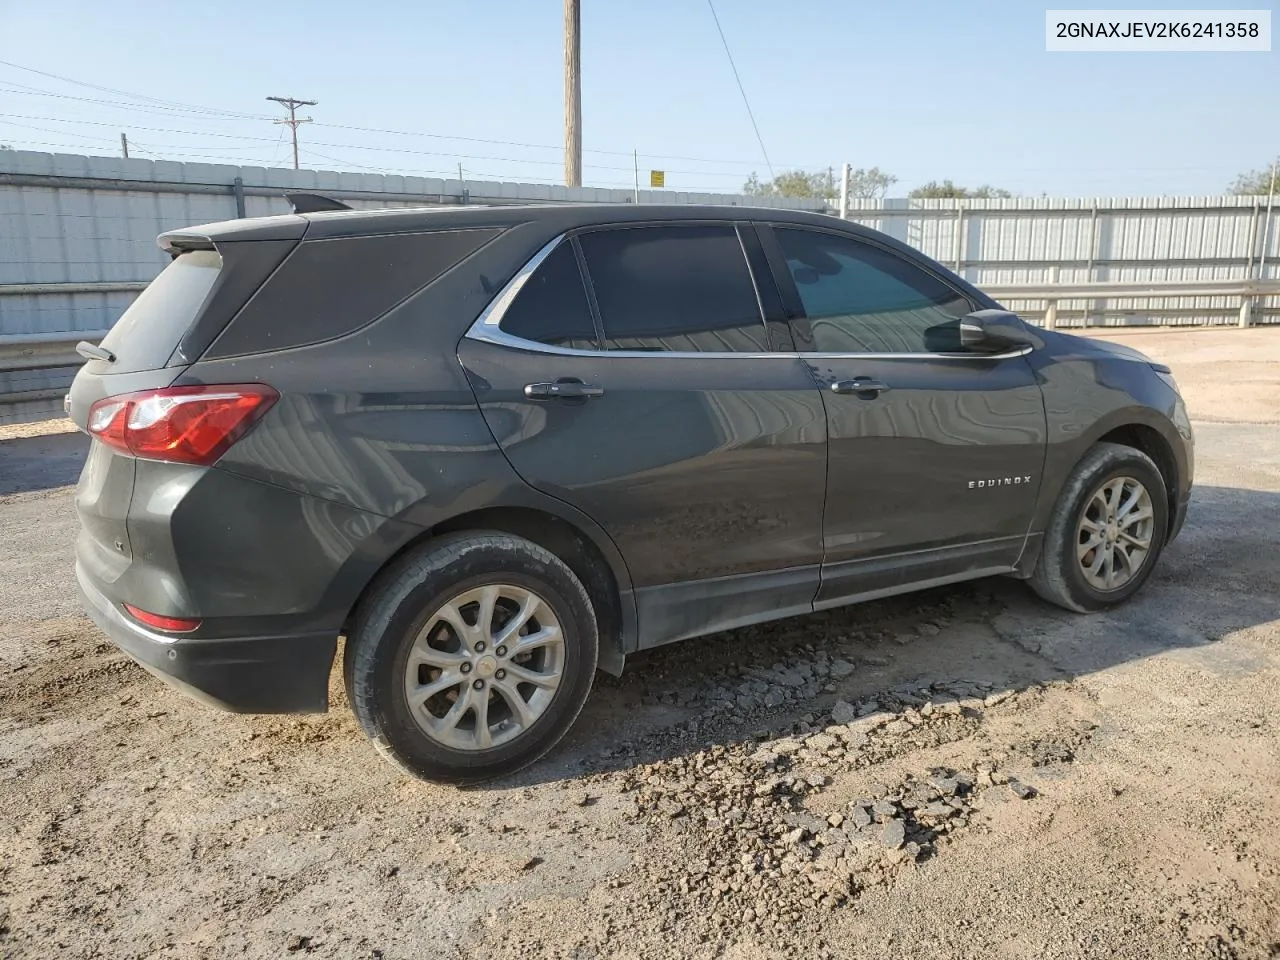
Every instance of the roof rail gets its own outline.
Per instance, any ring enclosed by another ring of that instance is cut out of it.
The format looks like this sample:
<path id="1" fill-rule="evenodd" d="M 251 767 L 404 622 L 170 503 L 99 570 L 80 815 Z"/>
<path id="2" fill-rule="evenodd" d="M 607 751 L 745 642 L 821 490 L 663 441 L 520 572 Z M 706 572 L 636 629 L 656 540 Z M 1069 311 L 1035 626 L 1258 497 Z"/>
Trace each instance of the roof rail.
<path id="1" fill-rule="evenodd" d="M 353 209 L 348 205 L 336 199 L 318 194 L 302 192 L 286 192 L 284 196 L 290 204 L 295 214 L 304 214 L 324 211 L 347 210 Z"/>

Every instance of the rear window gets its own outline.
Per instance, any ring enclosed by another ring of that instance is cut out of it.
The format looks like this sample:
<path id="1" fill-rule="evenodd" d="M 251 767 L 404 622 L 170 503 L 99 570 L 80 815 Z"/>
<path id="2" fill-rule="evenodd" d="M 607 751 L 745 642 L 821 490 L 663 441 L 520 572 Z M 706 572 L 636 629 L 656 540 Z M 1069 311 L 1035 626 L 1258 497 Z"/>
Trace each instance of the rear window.
<path id="1" fill-rule="evenodd" d="M 182 254 L 168 265 L 145 289 L 110 330 L 101 344 L 118 359 L 108 367 L 111 374 L 150 370 L 164 367 L 182 336 L 199 314 L 217 279 L 222 266 L 222 259 L 216 251 L 193 251 Z"/>
<path id="2" fill-rule="evenodd" d="M 767 352 L 765 329 L 751 276 L 737 232 L 731 225 L 681 225 L 602 230 L 581 235 L 580 242 L 600 311 L 606 349 L 690 352 Z"/>
<path id="3" fill-rule="evenodd" d="M 502 231 L 497 228 L 474 228 L 411 234 L 327 239 L 302 242 L 223 331 L 204 356 L 211 359 L 294 348 L 343 337 L 367 325 L 465 259 Z"/>

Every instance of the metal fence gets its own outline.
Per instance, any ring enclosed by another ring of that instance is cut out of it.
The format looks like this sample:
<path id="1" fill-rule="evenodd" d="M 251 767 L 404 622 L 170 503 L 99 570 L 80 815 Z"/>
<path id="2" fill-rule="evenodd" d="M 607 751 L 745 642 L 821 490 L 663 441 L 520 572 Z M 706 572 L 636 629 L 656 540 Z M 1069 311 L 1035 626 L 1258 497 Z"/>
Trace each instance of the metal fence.
<path id="1" fill-rule="evenodd" d="M 337 197 L 356 207 L 395 207 L 457 203 L 654 202 L 773 206 L 835 212 L 825 202 L 663 191 L 602 189 L 264 168 L 6 151 L 0 152 L 0 423 L 55 414 L 75 367 L 74 342 L 99 338 L 168 259 L 155 247 L 155 235 L 171 228 L 212 221 L 288 212 L 285 190 L 314 191 Z M 1034 322 L 1067 327 L 1087 326 L 1280 323 L 1280 209 L 1272 210 L 1266 198 L 1230 197 L 1135 199 L 851 200 L 847 216 L 896 237 L 938 259 Z"/>
<path id="2" fill-rule="evenodd" d="M 1213 196 L 1092 199 L 1022 198 L 979 200 L 849 200 L 848 218 L 887 233 L 927 253 L 1036 323 L 1048 318 L 1059 326 L 1188 325 L 1280 322 L 1280 296 L 1239 296 L 1240 284 L 1280 279 L 1280 209 L 1273 209 L 1265 197 Z M 1120 284 L 1145 296 L 1119 297 Z"/>
<path id="3" fill-rule="evenodd" d="M 313 191 L 336 197 L 358 208 L 434 205 L 582 202 L 763 205 L 823 211 L 828 207 L 822 200 L 774 200 L 722 194 L 568 187 L 537 184 L 409 177 L 364 173 L 278 169 L 0 150 L 0 422 L 45 417 L 57 412 L 74 369 L 49 365 L 51 360 L 76 360 L 72 348 L 78 339 L 93 339 L 111 326 L 141 289 L 168 263 L 154 240 L 163 231 L 187 225 L 289 212 L 284 191 Z"/>

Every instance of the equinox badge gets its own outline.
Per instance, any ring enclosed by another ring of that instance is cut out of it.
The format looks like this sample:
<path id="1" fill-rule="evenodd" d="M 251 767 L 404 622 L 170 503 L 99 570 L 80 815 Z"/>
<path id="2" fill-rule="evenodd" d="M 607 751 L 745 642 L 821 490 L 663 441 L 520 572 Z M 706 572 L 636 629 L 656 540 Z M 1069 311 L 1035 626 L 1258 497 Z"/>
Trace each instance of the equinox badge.
<path id="1" fill-rule="evenodd" d="M 1031 475 L 989 479 L 973 481 L 968 482 L 969 489 L 1015 485 L 1030 484 L 1031 480 Z"/>

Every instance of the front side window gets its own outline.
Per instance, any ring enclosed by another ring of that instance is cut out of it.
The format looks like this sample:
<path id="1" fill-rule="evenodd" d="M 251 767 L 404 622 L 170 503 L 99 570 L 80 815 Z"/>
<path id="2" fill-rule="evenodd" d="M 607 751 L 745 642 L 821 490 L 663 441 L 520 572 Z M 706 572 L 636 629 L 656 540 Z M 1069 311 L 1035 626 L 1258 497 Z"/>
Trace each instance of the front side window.
<path id="1" fill-rule="evenodd" d="M 904 353 L 961 351 L 958 320 L 973 309 L 967 299 L 925 271 L 894 253 L 854 239 L 810 230 L 776 227 L 774 232 L 780 243 L 810 326 L 813 351 L 825 353 Z"/>
<path id="2" fill-rule="evenodd" d="M 538 343 L 575 349 L 592 350 L 598 347 L 594 326 L 578 263 L 571 244 L 566 241 L 560 243 L 525 282 L 501 320 L 500 329 L 513 336 Z"/>
<path id="3" fill-rule="evenodd" d="M 732 226 L 691 224 L 602 230 L 582 234 L 579 240 L 601 317 L 606 349 L 687 352 L 767 352 L 766 333 L 750 272 L 736 231 Z"/>

